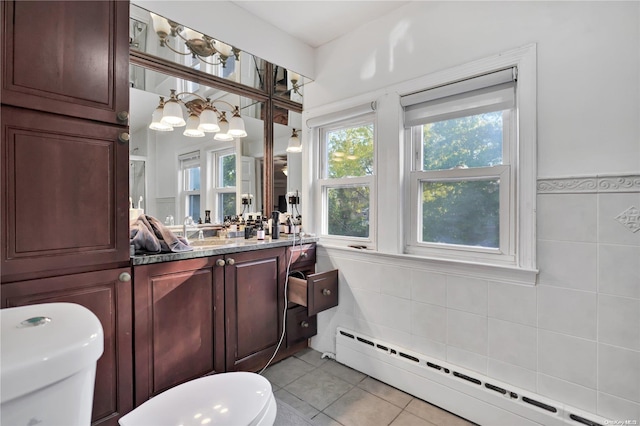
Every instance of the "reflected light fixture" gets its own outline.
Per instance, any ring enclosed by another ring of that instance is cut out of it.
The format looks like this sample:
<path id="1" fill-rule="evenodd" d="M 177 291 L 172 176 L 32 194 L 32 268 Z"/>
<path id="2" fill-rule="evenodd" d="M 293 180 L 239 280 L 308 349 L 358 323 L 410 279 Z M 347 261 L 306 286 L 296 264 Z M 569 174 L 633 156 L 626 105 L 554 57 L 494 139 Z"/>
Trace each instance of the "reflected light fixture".
<path id="1" fill-rule="evenodd" d="M 235 138 L 246 137 L 245 125 L 239 111 L 239 107 L 222 100 L 216 100 L 206 99 L 195 93 L 187 92 L 176 93 L 172 88 L 169 100 L 165 102 L 164 97 L 160 97 L 160 102 L 152 114 L 152 120 L 149 129 L 160 131 L 171 131 L 176 127 L 186 126 L 183 135 L 190 137 L 204 137 L 206 133 L 216 133 L 214 139 L 221 141 L 231 141 Z M 220 103 L 225 105 L 234 113 L 230 123 L 226 118 L 226 111 L 219 111 L 213 103 Z M 189 114 L 187 121 L 184 120 L 182 106 L 188 110 Z M 186 102 L 180 98 L 186 95 L 192 96 L 196 98 Z"/>
<path id="2" fill-rule="evenodd" d="M 286 152 L 290 152 L 297 153 L 302 151 L 302 149 L 301 142 L 296 129 L 294 127 L 291 137 L 289 138 L 288 145 L 286 151 Z"/>
<path id="3" fill-rule="evenodd" d="M 228 59 L 232 56 L 238 61 L 241 50 L 220 41 L 204 35 L 198 32 L 169 20 L 159 15 L 150 12 L 153 27 L 160 40 L 160 46 L 165 47 L 178 54 L 183 55 L 189 55 L 211 65 L 221 65 L 225 67 Z M 183 40 L 189 52 L 183 52 L 171 46 L 171 40 Z M 211 62 L 211 58 L 217 57 L 218 62 Z"/>
<path id="4" fill-rule="evenodd" d="M 284 166 L 282 169 L 282 173 L 286 176 L 288 176 L 288 170 L 287 166 Z"/>

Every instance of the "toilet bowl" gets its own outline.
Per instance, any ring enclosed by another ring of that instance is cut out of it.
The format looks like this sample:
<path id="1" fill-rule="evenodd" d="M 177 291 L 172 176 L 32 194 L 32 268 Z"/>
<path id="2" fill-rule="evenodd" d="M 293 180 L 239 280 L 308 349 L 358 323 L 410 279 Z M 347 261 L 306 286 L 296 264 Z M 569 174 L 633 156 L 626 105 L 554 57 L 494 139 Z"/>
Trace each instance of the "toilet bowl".
<path id="1" fill-rule="evenodd" d="M 270 382 L 258 374 L 246 372 L 231 372 L 208 376 L 190 381 L 172 388 L 152 398 L 118 420 L 121 426 L 143 426 L 147 425 L 162 426 L 220 425 L 235 426 L 272 426 L 275 420 L 277 408 Z"/>

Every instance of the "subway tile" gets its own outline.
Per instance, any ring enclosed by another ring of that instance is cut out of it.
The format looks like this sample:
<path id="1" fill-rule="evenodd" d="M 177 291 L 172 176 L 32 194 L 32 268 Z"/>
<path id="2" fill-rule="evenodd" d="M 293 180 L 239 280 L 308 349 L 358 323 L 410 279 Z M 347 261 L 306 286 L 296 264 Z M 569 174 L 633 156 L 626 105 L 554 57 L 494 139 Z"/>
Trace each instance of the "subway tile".
<path id="1" fill-rule="evenodd" d="M 529 391 L 536 392 L 537 388 L 536 372 L 517 366 L 506 363 L 490 358 L 488 360 L 488 376 L 496 379 L 500 381 Z"/>
<path id="2" fill-rule="evenodd" d="M 446 284 L 445 275 L 413 269 L 411 272 L 411 297 L 413 301 L 438 305 L 441 306 L 446 306 Z"/>
<path id="3" fill-rule="evenodd" d="M 619 221 L 618 216 L 631 207 L 640 208 L 640 193 L 604 193 L 599 195 L 598 210 L 598 241 L 601 243 L 619 244 L 640 246 L 640 231 L 633 232 Z"/>
<path id="4" fill-rule="evenodd" d="M 522 367 L 531 370 L 535 370 L 537 363 L 537 332 L 536 328 L 490 318 L 488 319 L 488 334 L 489 338 L 488 345 L 488 353 L 489 357 L 514 365 Z"/>
<path id="5" fill-rule="evenodd" d="M 401 268 L 389 265 L 380 265 L 380 271 L 381 273 L 379 278 L 381 282 L 381 293 L 401 298 L 407 299 L 411 299 L 411 278 L 412 274 L 410 268 Z"/>
<path id="6" fill-rule="evenodd" d="M 539 329 L 538 334 L 538 372 L 569 381 L 592 389 L 596 389 L 596 369 L 597 365 L 596 356 L 596 342 Z"/>
<path id="7" fill-rule="evenodd" d="M 538 393 L 548 398 L 591 412 L 597 404 L 597 394 L 596 390 L 588 388 L 569 382 L 553 377 L 542 374 L 538 374 Z"/>
<path id="8" fill-rule="evenodd" d="M 597 194 L 542 194 L 537 197 L 537 230 L 539 239 L 550 240 L 593 242 L 597 241 Z"/>
<path id="9" fill-rule="evenodd" d="M 488 284 L 487 281 L 468 277 L 448 276 L 446 278 L 447 286 L 446 293 L 447 307 L 463 311 L 480 315 L 487 315 Z"/>
<path id="10" fill-rule="evenodd" d="M 597 333 L 597 297 L 596 293 L 540 285 L 538 289 L 538 326 L 543 329 L 585 338 L 595 340 Z"/>
<path id="11" fill-rule="evenodd" d="M 614 295 L 630 297 L 640 299 L 640 261 L 640 247 L 625 245 L 617 245 L 599 244 L 598 251 L 598 292 Z"/>
<path id="12" fill-rule="evenodd" d="M 487 375 L 487 357 L 476 353 L 457 348 L 453 346 L 447 346 L 447 354 L 446 361 L 452 364 L 471 370 L 476 371 L 484 375 Z"/>
<path id="13" fill-rule="evenodd" d="M 427 338 L 439 342 L 446 342 L 446 308 L 438 306 L 416 302 L 411 302 L 411 334 Z"/>
<path id="14" fill-rule="evenodd" d="M 625 349 L 603 344 L 598 345 L 599 352 L 598 361 L 598 390 L 613 395 L 638 403 L 640 403 L 640 352 Z"/>
<path id="15" fill-rule="evenodd" d="M 590 291 L 596 291 L 597 281 L 597 243 L 579 243 L 543 240 L 538 240 L 537 253 L 539 272 L 538 280 L 540 284 Z"/>
<path id="16" fill-rule="evenodd" d="M 537 300 L 536 287 L 519 285 L 506 283 L 489 282 L 488 291 L 488 315 L 495 318 L 531 326 L 537 325 Z"/>
<path id="17" fill-rule="evenodd" d="M 640 404 L 636 403 L 611 395 L 605 393 L 599 392 L 598 397 L 597 414 L 616 422 L 621 425 L 634 423 L 624 423 L 628 420 L 631 421 L 635 420 L 637 424 L 640 424 Z"/>
<path id="18" fill-rule="evenodd" d="M 598 297 L 598 342 L 605 343 L 638 351 L 640 350 L 640 299 L 634 299 L 611 296 L 601 294 Z"/>
<path id="19" fill-rule="evenodd" d="M 487 322 L 486 317 L 450 309 L 447 312 L 447 344 L 482 355 L 487 355 L 487 343 L 488 339 Z"/>

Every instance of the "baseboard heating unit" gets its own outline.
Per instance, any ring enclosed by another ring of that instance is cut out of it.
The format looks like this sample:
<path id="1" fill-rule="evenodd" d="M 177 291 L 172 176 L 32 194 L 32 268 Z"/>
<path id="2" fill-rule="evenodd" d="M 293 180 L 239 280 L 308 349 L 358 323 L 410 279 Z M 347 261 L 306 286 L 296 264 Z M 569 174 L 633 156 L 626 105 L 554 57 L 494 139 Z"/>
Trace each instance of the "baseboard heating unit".
<path id="1" fill-rule="evenodd" d="M 485 426 L 531 426 L 535 425 L 556 426 L 562 425 L 583 426 L 602 426 L 613 423 L 599 416 L 571 407 L 536 394 L 498 381 L 482 375 L 400 347 L 338 326 L 336 340 L 336 360 L 370 376 L 476 423 Z"/>

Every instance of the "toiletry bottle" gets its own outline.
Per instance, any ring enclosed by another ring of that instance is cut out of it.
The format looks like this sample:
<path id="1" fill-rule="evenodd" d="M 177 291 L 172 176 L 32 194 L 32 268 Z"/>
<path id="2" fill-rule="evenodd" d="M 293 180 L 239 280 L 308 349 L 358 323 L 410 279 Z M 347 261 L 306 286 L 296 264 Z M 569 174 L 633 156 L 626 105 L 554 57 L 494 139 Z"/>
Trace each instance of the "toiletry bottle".
<path id="1" fill-rule="evenodd" d="M 279 239 L 280 231 L 280 227 L 279 218 L 280 214 L 278 211 L 274 211 L 273 213 L 272 211 L 272 223 L 271 238 L 274 239 Z"/>
<path id="2" fill-rule="evenodd" d="M 264 240 L 265 238 L 265 231 L 262 222 L 259 222 L 258 228 L 256 233 L 257 239 L 258 240 Z"/>

